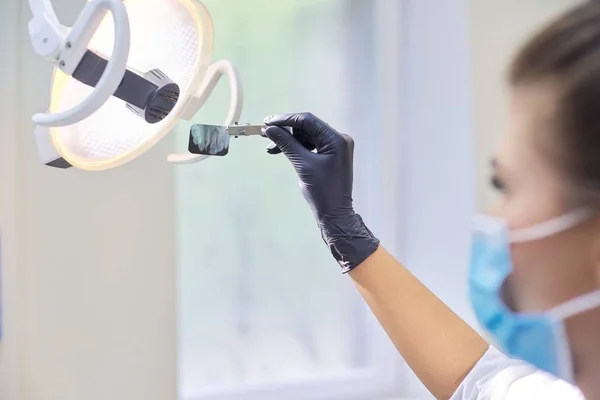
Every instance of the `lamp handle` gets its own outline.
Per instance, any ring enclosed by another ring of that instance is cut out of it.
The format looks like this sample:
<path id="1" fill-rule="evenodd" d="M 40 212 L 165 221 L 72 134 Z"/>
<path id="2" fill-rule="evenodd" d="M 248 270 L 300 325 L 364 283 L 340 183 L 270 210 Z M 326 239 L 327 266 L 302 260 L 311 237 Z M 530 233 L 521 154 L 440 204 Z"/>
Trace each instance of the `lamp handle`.
<path id="1" fill-rule="evenodd" d="M 105 104 L 108 99 L 115 93 L 125 74 L 130 45 L 130 26 L 126 8 L 121 0 L 94 0 L 86 4 L 75 24 L 66 37 L 56 39 L 62 41 L 56 62 L 61 70 L 69 75 L 73 74 L 85 52 L 89 43 L 108 11 L 112 14 L 114 21 L 114 50 L 101 78 L 88 97 L 76 106 L 63 112 L 53 114 L 49 113 L 38 113 L 33 116 L 33 122 L 40 126 L 57 127 L 74 124 L 90 116 Z M 30 33 L 36 52 L 40 48 L 44 49 L 44 33 L 57 32 L 57 27 L 53 21 L 56 17 L 48 0 L 30 0 L 30 5 L 35 16 L 30 23 Z M 45 57 L 52 56 L 53 52 L 46 48 Z"/>

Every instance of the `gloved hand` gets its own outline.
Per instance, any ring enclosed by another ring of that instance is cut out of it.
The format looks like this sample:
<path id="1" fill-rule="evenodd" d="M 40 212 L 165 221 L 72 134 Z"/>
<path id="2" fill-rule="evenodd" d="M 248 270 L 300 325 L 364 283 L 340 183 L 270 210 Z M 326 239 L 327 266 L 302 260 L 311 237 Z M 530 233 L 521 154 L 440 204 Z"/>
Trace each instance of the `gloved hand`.
<path id="1" fill-rule="evenodd" d="M 305 113 L 266 117 L 264 133 L 290 160 L 298 175 L 302 192 L 311 208 L 320 228 L 323 239 L 342 268 L 344 273 L 348 272 L 359 265 L 378 249 L 379 241 L 366 226 L 360 216 L 354 212 L 352 195 L 353 185 L 353 164 L 354 142 L 350 136 L 340 133 L 312 114 Z M 293 127 L 293 135 L 287 130 L 281 127 Z M 272 148 L 268 151 L 273 154 L 277 152 Z M 309 151 L 315 147 L 317 152 Z"/>

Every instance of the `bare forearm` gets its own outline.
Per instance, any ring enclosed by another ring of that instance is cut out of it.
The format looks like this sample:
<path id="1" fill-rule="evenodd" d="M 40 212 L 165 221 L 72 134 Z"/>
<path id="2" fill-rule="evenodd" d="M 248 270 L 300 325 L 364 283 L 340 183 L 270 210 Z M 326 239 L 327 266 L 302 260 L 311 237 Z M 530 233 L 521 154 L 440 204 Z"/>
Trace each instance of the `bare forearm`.
<path id="1" fill-rule="evenodd" d="M 462 380 L 487 350 L 488 344 L 473 330 L 384 249 L 381 247 L 362 264 L 353 270 L 350 275 L 361 294 L 385 330 L 397 349 L 422 382 L 437 398 L 446 399 L 452 395 Z"/>

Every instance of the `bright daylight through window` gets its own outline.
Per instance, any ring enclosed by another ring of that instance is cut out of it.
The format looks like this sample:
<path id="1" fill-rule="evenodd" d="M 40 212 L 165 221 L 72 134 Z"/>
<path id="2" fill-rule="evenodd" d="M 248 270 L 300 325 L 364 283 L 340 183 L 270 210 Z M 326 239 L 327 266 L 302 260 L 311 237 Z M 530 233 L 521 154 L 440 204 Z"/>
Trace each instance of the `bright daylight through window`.
<path id="1" fill-rule="evenodd" d="M 370 317 L 349 281 L 340 276 L 339 269 L 320 237 L 313 217 L 300 193 L 294 172 L 285 157 L 266 155 L 265 148 L 269 142 L 259 138 L 241 138 L 233 141 L 227 159 L 215 159 L 177 171 L 180 314 L 180 385 L 182 398 L 201 398 L 201 393 L 260 385 L 274 385 L 359 375 L 373 366 L 367 322 Z M 377 166 L 377 157 L 368 156 L 379 138 L 360 137 L 361 127 L 377 124 L 373 99 L 377 97 L 372 24 L 373 2 L 366 0 L 304 0 L 235 2 L 205 0 L 215 20 L 217 58 L 225 53 L 240 70 L 245 89 L 245 108 L 241 122 L 260 123 L 267 113 L 309 109 L 344 130 L 352 130 L 356 140 L 356 186 L 361 186 Z M 219 123 L 228 97 L 227 87 L 221 85 L 197 117 L 208 123 Z M 355 198 L 364 211 L 370 208 L 369 199 Z"/>

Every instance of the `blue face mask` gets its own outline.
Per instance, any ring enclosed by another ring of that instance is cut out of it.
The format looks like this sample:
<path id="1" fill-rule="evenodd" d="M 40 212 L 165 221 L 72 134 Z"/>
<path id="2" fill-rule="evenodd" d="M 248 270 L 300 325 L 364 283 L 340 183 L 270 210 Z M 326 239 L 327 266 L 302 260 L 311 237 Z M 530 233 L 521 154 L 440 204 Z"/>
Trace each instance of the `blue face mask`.
<path id="1" fill-rule="evenodd" d="M 474 219 L 474 224 L 469 285 L 470 299 L 479 323 L 491 334 L 496 344 L 508 355 L 528 362 L 540 369 L 572 383 L 573 375 L 572 359 L 564 325 L 564 319 L 600 306 L 600 290 L 577 298 L 545 312 L 535 313 L 517 313 L 510 310 L 503 301 L 501 292 L 503 284 L 512 271 L 510 244 L 539 240 L 575 227 L 591 217 L 589 211 L 579 210 L 529 228 L 510 232 L 503 220 L 485 216 L 479 216 Z"/>

